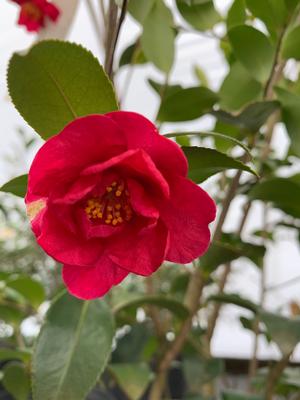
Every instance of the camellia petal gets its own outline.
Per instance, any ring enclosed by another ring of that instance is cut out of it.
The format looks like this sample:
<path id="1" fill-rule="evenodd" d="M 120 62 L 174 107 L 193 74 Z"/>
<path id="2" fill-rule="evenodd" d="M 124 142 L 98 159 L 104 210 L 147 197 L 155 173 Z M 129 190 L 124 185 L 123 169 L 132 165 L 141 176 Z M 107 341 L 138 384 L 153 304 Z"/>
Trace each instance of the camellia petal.
<path id="1" fill-rule="evenodd" d="M 164 203 L 161 207 L 161 216 L 168 228 L 170 233 L 170 245 L 166 260 L 179 263 L 188 263 L 200 256 L 206 251 L 210 243 L 210 231 L 207 225 L 215 219 L 216 209 L 215 204 L 206 192 L 189 180 L 178 176 L 169 181 L 171 192 L 170 201 Z"/>
<path id="2" fill-rule="evenodd" d="M 141 275 L 146 276 L 150 275 L 157 270 L 164 260 L 168 250 L 168 238 L 169 234 L 165 225 L 161 221 L 157 225 L 151 228 L 140 231 L 134 225 L 129 233 L 128 230 L 125 235 L 120 238 L 120 240 L 115 239 L 110 245 L 109 251 L 111 260 L 123 268 L 131 272 Z"/>
<path id="3" fill-rule="evenodd" d="M 188 165 L 186 158 L 177 144 L 159 134 L 155 126 L 147 119 L 141 115 L 133 112 L 122 111 L 118 111 L 107 114 L 106 115 L 113 119 L 123 131 L 127 140 L 127 145 L 129 149 L 141 148 L 149 155 L 160 170 L 172 173 L 176 170 L 176 173 L 185 176 L 187 175 Z"/>
<path id="4" fill-rule="evenodd" d="M 119 267 L 106 257 L 101 257 L 95 266 L 89 267 L 85 267 L 73 265 L 64 265 L 62 273 L 63 279 L 70 293 L 79 298 L 88 300 L 103 296 L 110 290 L 112 286 L 119 284 L 130 272 Z"/>
<path id="5" fill-rule="evenodd" d="M 153 219 L 158 219 L 159 215 L 159 211 L 155 206 L 153 202 L 141 184 L 136 181 L 132 179 L 127 179 L 128 190 L 129 190 L 131 197 L 131 204 L 134 210 L 139 214 L 145 217 Z"/>
<path id="6" fill-rule="evenodd" d="M 102 162 L 125 150 L 125 142 L 115 123 L 108 118 L 102 115 L 93 115 L 88 117 L 78 118 L 66 126 L 59 135 L 54 136 L 45 143 L 38 152 L 32 164 L 29 174 L 29 190 L 35 193 L 39 193 L 41 197 L 48 196 L 55 187 L 60 184 L 64 185 L 75 180 L 82 169 L 96 162 Z"/>
<path id="7" fill-rule="evenodd" d="M 105 162 L 90 166 L 81 173 L 84 175 L 96 174 L 115 167 L 115 171 L 119 170 L 120 175 L 125 175 L 138 180 L 143 180 L 144 184 L 148 186 L 151 191 L 157 194 L 157 192 L 167 197 L 169 196 L 169 189 L 168 184 L 163 176 L 146 152 L 140 149 L 133 150 L 129 150 L 112 158 Z"/>
<path id="8" fill-rule="evenodd" d="M 60 219 L 56 216 L 54 212 L 48 208 L 44 214 L 41 229 L 41 233 L 37 238 L 37 242 L 45 251 L 59 262 L 77 265 L 82 265 L 84 266 L 94 264 L 98 259 L 102 253 L 103 247 L 96 239 L 86 240 L 78 235 L 72 234 L 69 229 L 68 231 Z"/>

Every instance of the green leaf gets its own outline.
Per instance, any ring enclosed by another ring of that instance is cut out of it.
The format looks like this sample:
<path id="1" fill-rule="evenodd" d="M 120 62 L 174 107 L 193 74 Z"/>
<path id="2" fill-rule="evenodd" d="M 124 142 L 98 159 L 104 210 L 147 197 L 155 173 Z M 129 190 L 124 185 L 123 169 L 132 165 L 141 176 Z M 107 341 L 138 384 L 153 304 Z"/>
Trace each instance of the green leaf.
<path id="1" fill-rule="evenodd" d="M 198 81 L 200 85 L 205 86 L 203 87 L 208 87 L 209 85 L 208 79 L 206 74 L 205 72 L 200 66 L 196 65 L 195 65 L 193 69 L 194 74 Z"/>
<path id="2" fill-rule="evenodd" d="M 222 293 L 224 294 L 213 295 L 208 298 L 209 301 L 211 301 L 229 304 L 233 304 L 249 310 L 255 313 L 258 311 L 258 306 L 250 300 L 243 298 L 238 294 L 234 293 L 226 294 L 228 293 Z"/>
<path id="3" fill-rule="evenodd" d="M 261 32 L 250 26 L 243 25 L 232 28 L 228 33 L 229 39 L 236 57 L 244 66 L 249 72 L 253 78 L 260 82 L 265 83 L 268 79 L 270 75 L 275 54 L 275 51 L 267 37 Z"/>
<path id="4" fill-rule="evenodd" d="M 251 159 L 252 157 L 249 148 L 240 141 L 234 138 L 220 133 L 214 132 L 200 132 L 193 131 L 189 132 L 180 132 L 168 133 L 164 134 L 165 137 L 174 138 L 186 136 L 191 136 L 208 137 L 212 137 L 215 139 L 226 141 L 233 145 L 238 146 L 245 150 L 250 157 Z"/>
<path id="5" fill-rule="evenodd" d="M 6 322 L 6 323 L 15 324 L 20 324 L 21 320 L 26 317 L 25 316 L 24 312 L 19 309 L 17 304 L 13 304 L 9 305 L 5 304 L 1 304 L 1 299 L 0 301 L 0 320 L 2 320 Z"/>
<path id="6" fill-rule="evenodd" d="M 242 64 L 238 62 L 234 62 L 231 66 L 230 70 L 228 74 L 225 78 L 223 82 L 219 92 L 220 100 L 220 106 L 228 110 L 233 110 L 233 111 L 241 109 L 245 105 L 249 103 L 258 99 L 262 94 L 262 85 L 257 81 L 253 78 L 247 70 Z M 237 86 L 237 82 L 239 83 Z"/>
<path id="7" fill-rule="evenodd" d="M 256 331 L 257 333 L 257 323 L 258 321 L 256 316 L 255 316 L 251 318 L 247 318 L 243 316 L 242 315 L 239 319 L 244 329 L 250 330 L 251 331 L 255 333 Z M 270 334 L 265 330 L 260 328 L 260 326 L 259 325 L 258 333 L 264 336 L 268 342 L 269 344 L 272 340 Z"/>
<path id="8" fill-rule="evenodd" d="M 231 114 L 223 110 L 213 111 L 212 114 L 217 117 L 219 121 L 236 126 L 243 130 L 250 132 L 255 133 L 266 123 L 268 119 L 273 113 L 279 109 L 280 103 L 277 101 L 262 101 L 253 103 L 248 106 L 239 114 Z"/>
<path id="9" fill-rule="evenodd" d="M 37 308 L 45 299 L 45 291 L 43 286 L 39 282 L 28 277 L 17 277 L 19 278 L 12 279 L 7 282 L 7 286 L 13 289 L 22 295 L 33 307 Z"/>
<path id="10" fill-rule="evenodd" d="M 201 258 L 200 263 L 201 266 L 205 271 L 210 272 L 216 269 L 219 265 L 228 263 L 237 259 L 241 257 L 246 257 L 259 267 L 261 268 L 263 263 L 263 258 L 265 254 L 265 247 L 246 242 L 241 241 L 237 236 L 230 234 L 223 234 L 221 240 L 213 242 L 210 247 L 206 254 Z"/>
<path id="11" fill-rule="evenodd" d="M 169 298 L 161 295 L 157 295 L 147 296 L 143 295 L 138 297 L 127 300 L 117 303 L 114 307 L 114 313 L 118 313 L 123 310 L 129 308 L 136 308 L 148 305 L 154 305 L 163 308 L 167 309 L 171 312 L 178 317 L 182 319 L 186 319 L 189 315 L 189 310 L 181 303 L 175 299 Z"/>
<path id="12" fill-rule="evenodd" d="M 230 137 L 237 140 L 238 138 L 241 139 L 243 138 L 244 134 L 238 127 L 228 124 L 222 122 L 217 120 L 213 129 L 216 132 L 222 132 L 226 137 Z M 228 140 L 225 140 L 221 138 L 215 137 L 214 142 L 216 149 L 224 153 L 226 153 L 232 149 L 235 145 L 234 143 Z M 252 157 L 249 158 L 252 159 Z"/>
<path id="13" fill-rule="evenodd" d="M 159 110 L 158 117 L 159 121 L 164 122 L 166 121 L 171 122 L 176 122 L 192 120 L 197 118 L 210 111 L 214 104 L 217 102 L 218 98 L 217 94 L 205 87 L 191 87 L 178 91 L 171 95 L 171 94 L 163 100 Z"/>
<path id="14" fill-rule="evenodd" d="M 234 0 L 231 7 L 228 12 L 227 17 L 227 28 L 228 30 L 233 27 L 235 26 L 244 24 L 246 20 L 246 9 L 245 0 Z"/>
<path id="15" fill-rule="evenodd" d="M 134 65 L 147 63 L 147 60 L 141 49 L 141 48 L 138 42 L 136 42 L 126 48 L 120 57 L 119 66 L 120 67 L 131 64 Z"/>
<path id="16" fill-rule="evenodd" d="M 33 358 L 33 396 L 35 400 L 64 400 L 68 399 L 77 400 L 82 400 L 94 385 L 106 366 L 111 350 L 114 327 L 112 316 L 104 300 L 83 301 L 64 293 L 52 305 L 47 314 L 47 318 L 39 336 Z"/>
<path id="17" fill-rule="evenodd" d="M 284 37 L 282 49 L 282 57 L 286 59 L 293 58 L 297 60 L 300 60 L 300 26 L 296 26 L 295 28 L 288 32 L 288 34 Z"/>
<path id="18" fill-rule="evenodd" d="M 300 157 L 300 137 L 299 133 L 300 129 L 300 115 L 299 111 L 300 105 L 300 96 L 281 88 L 277 87 L 275 91 L 282 106 L 282 117 L 287 129 L 288 134 L 291 141 L 291 147 L 294 152 Z"/>
<path id="19" fill-rule="evenodd" d="M 210 29 L 217 23 L 221 20 L 220 16 L 217 12 L 214 7 L 213 1 L 208 0 L 200 1 L 202 2 L 196 1 L 192 2 L 188 4 L 179 0 L 176 1 L 178 10 L 184 19 L 192 26 L 196 29 L 200 31 L 204 31 Z"/>
<path id="20" fill-rule="evenodd" d="M 290 14 L 293 13 L 293 12 L 298 5 L 299 4 L 299 0 L 284 0 L 285 2 L 286 7 Z"/>
<path id="21" fill-rule="evenodd" d="M 202 390 L 204 384 L 209 382 L 216 378 L 223 373 L 224 367 L 222 360 L 216 359 L 205 359 L 198 357 L 192 357 L 183 359 L 183 371 L 185 379 L 187 385 L 188 393 L 193 394 L 201 393 L 201 388 Z"/>
<path id="22" fill-rule="evenodd" d="M 257 176 L 257 173 L 247 165 L 238 160 L 228 156 L 227 155 L 216 150 L 202 147 L 182 147 L 182 151 L 183 150 L 188 160 L 189 168 L 189 178 L 196 183 L 201 183 L 209 177 L 217 173 L 230 169 L 237 169 L 246 171 L 253 174 Z"/>
<path id="23" fill-rule="evenodd" d="M 28 175 L 26 174 L 17 177 L 4 184 L 1 188 L 0 186 L 0 191 L 3 192 L 10 193 L 16 195 L 16 196 L 24 198 L 26 194 L 28 181 Z"/>
<path id="24" fill-rule="evenodd" d="M 31 358 L 31 352 L 23 350 L 18 350 L 6 349 L 0 348 L 0 361 L 19 360 L 25 362 L 29 362 Z"/>
<path id="25" fill-rule="evenodd" d="M 129 400 L 139 400 L 142 396 L 153 378 L 153 374 L 148 365 L 146 363 L 126 364 L 112 364 L 109 366 L 109 370 L 114 377 L 117 383 L 125 394 Z"/>
<path id="26" fill-rule="evenodd" d="M 248 393 L 239 392 L 235 391 L 231 391 L 227 390 L 227 391 L 222 392 L 222 400 L 262 400 L 264 399 L 262 396 L 250 394 Z"/>
<path id="27" fill-rule="evenodd" d="M 153 63 L 157 68 L 166 73 L 169 73 L 172 67 L 174 60 L 175 44 L 174 46 L 175 33 L 172 27 L 173 23 L 172 12 L 167 8 L 162 0 L 156 0 L 146 17 L 143 24 L 143 32 L 141 40 L 142 49 L 147 59 Z"/>
<path id="28" fill-rule="evenodd" d="M 4 388 L 13 396 L 15 400 L 28 400 L 30 392 L 30 379 L 25 368 L 22 364 L 16 363 L 10 363 L 5 366 L 3 371 L 4 375 L 2 381 Z"/>
<path id="29" fill-rule="evenodd" d="M 8 84 L 10 95 L 16 108 L 27 122 L 45 139 L 47 139 L 62 130 L 64 126 L 77 117 L 93 114 L 100 114 L 119 109 L 116 100 L 112 85 L 98 61 L 90 52 L 79 45 L 66 42 L 54 41 L 42 41 L 33 46 L 27 54 L 14 54 L 10 62 L 8 72 Z"/>
<path id="30" fill-rule="evenodd" d="M 116 349 L 113 351 L 111 359 L 112 364 L 119 363 L 137 363 L 145 360 L 144 354 L 147 343 L 152 339 L 154 334 L 146 320 L 145 322 L 141 323 L 135 323 L 131 324 L 130 329 L 126 331 L 124 336 L 116 338 Z"/>
<path id="31" fill-rule="evenodd" d="M 288 11 L 285 4 L 284 0 L 266 0 L 262 1 L 258 0 L 246 0 L 247 7 L 251 12 L 254 16 L 262 20 L 266 25 L 268 29 L 271 33 L 275 30 L 275 31 L 282 26 L 283 26 L 287 18 Z"/>
<path id="32" fill-rule="evenodd" d="M 129 12 L 142 26 L 153 5 L 156 0 L 129 0 L 128 9 Z"/>
<path id="33" fill-rule="evenodd" d="M 300 195 L 300 183 L 294 182 L 292 178 L 272 178 L 261 182 L 257 184 L 252 188 L 248 194 L 251 200 L 260 200 L 266 202 L 271 202 L 276 207 L 280 209 L 286 213 L 296 218 L 300 218 L 300 205 L 299 201 Z"/>
<path id="34" fill-rule="evenodd" d="M 273 313 L 262 311 L 259 316 L 266 326 L 270 335 L 272 339 L 278 346 L 283 355 L 287 355 L 293 351 L 293 350 L 300 341 L 300 317 L 295 317 L 294 319 L 290 319 Z"/>
<path id="35" fill-rule="evenodd" d="M 157 82 L 152 79 L 148 79 L 148 82 L 150 85 L 161 98 L 165 99 L 174 94 L 179 92 L 184 89 L 183 88 L 181 85 L 164 85 Z"/>

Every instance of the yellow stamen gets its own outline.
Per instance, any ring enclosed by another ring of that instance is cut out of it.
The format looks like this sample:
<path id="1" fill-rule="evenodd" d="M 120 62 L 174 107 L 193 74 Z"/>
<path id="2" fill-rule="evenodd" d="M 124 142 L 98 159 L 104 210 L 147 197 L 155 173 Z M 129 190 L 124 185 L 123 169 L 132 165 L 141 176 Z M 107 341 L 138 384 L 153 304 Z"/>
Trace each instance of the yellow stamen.
<path id="1" fill-rule="evenodd" d="M 105 187 L 105 193 L 100 197 L 96 197 L 88 199 L 84 208 L 86 214 L 89 219 L 96 223 L 104 223 L 108 225 L 116 226 L 130 220 L 133 215 L 133 210 L 128 199 L 129 193 L 122 179 L 118 181 L 114 181 L 109 185 Z"/>

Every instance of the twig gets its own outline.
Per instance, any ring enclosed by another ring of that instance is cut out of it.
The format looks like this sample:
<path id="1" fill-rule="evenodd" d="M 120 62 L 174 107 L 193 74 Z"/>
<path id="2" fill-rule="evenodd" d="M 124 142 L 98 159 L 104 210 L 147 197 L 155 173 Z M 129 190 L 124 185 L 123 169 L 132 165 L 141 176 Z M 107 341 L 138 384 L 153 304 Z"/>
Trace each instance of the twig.
<path id="1" fill-rule="evenodd" d="M 114 1 L 110 1 L 109 16 L 109 22 L 106 46 L 107 47 L 105 66 L 105 70 L 111 79 L 113 75 L 113 66 L 114 56 L 121 28 L 126 15 L 127 7 L 128 0 L 123 0 L 120 17 L 116 25 L 118 10 L 118 8 Z"/>
<path id="2" fill-rule="evenodd" d="M 269 286 L 266 289 L 267 293 L 269 291 L 272 291 L 280 289 L 290 285 L 292 285 L 299 281 L 300 281 L 300 276 L 298 276 L 294 278 L 288 280 L 275 285 Z"/>
<path id="3" fill-rule="evenodd" d="M 109 0 L 109 8 L 107 14 L 107 24 L 106 28 L 105 47 L 105 63 L 104 68 L 107 73 L 111 78 L 111 75 L 109 69 L 109 65 L 112 64 L 111 59 L 113 52 L 112 50 L 114 45 L 116 34 L 116 29 L 118 13 L 118 8 L 114 0 Z"/>
<path id="4" fill-rule="evenodd" d="M 160 361 L 155 380 L 150 390 L 149 400 L 160 400 L 164 391 L 166 378 L 168 370 L 170 367 L 173 360 L 177 357 L 181 350 L 191 329 L 194 315 L 197 313 L 199 305 L 199 300 L 201 296 L 204 283 L 200 268 L 196 268 L 190 280 L 185 299 L 185 305 L 190 309 L 190 315 L 183 323 L 178 334 L 173 342 Z"/>
<path id="5" fill-rule="evenodd" d="M 209 344 L 211 341 L 216 324 L 222 305 L 221 303 L 216 303 L 208 321 L 206 332 L 206 339 Z M 228 277 L 231 271 L 231 265 L 232 264 L 229 263 L 225 264 L 223 272 L 220 279 L 218 283 L 218 294 L 222 294 L 224 292 L 225 286 L 227 282 Z"/>
<path id="6" fill-rule="evenodd" d="M 277 363 L 271 368 L 266 382 L 265 391 L 265 400 L 273 400 L 273 395 L 276 388 L 276 385 L 282 373 L 287 365 L 288 365 L 292 352 L 290 352 L 290 353 L 286 355 Z"/>
<path id="7" fill-rule="evenodd" d="M 259 326 L 260 320 L 259 315 L 257 315 L 254 322 L 254 331 L 255 335 L 254 340 L 252 357 L 249 364 L 248 383 L 249 389 L 251 389 L 251 384 L 254 377 L 257 371 L 258 363 L 257 354 L 258 356 L 259 338 L 260 331 Z M 261 273 L 260 290 L 260 296 L 259 305 L 262 309 L 264 306 L 266 291 L 266 274 L 265 265 L 263 265 Z M 266 204 L 264 207 L 263 219 L 264 218 L 263 228 L 265 232 L 269 229 L 268 222 L 268 207 Z M 264 236 L 264 243 L 268 239 L 266 234 Z"/>
<path id="8" fill-rule="evenodd" d="M 217 226 L 216 226 L 213 239 L 215 241 L 217 241 L 221 239 L 223 226 L 229 210 L 232 201 L 234 197 L 239 186 L 239 183 L 242 172 L 243 171 L 239 170 L 234 177 L 229 187 L 226 195 L 223 201 L 222 206 L 222 211 L 218 220 Z"/>

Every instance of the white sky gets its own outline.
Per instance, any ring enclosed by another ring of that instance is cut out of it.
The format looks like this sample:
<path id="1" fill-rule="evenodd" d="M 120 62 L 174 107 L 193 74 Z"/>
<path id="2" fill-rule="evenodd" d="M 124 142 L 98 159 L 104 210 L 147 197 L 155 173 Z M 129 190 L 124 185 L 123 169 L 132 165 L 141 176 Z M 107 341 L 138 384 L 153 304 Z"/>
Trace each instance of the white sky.
<path id="1" fill-rule="evenodd" d="M 6 71 L 8 60 L 14 51 L 25 49 L 36 39 L 34 35 L 26 33 L 24 29 L 16 26 L 17 8 L 10 0 L 1 0 L 0 5 L 0 119 L 1 123 L 0 136 L 0 184 L 12 177 L 27 171 L 30 160 L 26 160 L 20 151 L 16 131 L 18 127 L 26 128 L 26 132 L 31 133 L 8 99 L 6 85 Z M 206 73 L 213 89 L 217 90 L 223 77 L 226 73 L 227 67 L 218 49 L 216 41 L 207 37 L 193 34 L 186 34 L 177 40 L 177 54 L 176 63 L 171 76 L 171 83 L 180 82 L 185 86 L 194 85 L 196 81 L 192 71 L 194 65 L 199 65 Z M 225 306 L 213 339 L 213 353 L 217 356 L 225 356 L 248 357 L 252 351 L 253 335 L 241 329 L 238 316 L 247 313 L 233 306 Z M 267 286 L 275 285 L 300 275 L 300 254 L 296 239 L 290 231 L 282 228 L 275 245 L 269 246 L 267 258 Z M 135 67 L 129 90 L 123 104 L 124 109 L 140 112 L 151 119 L 155 117 L 158 104 L 158 100 L 144 78 L 163 79 L 161 73 L 151 66 Z M 242 295 L 257 301 L 259 297 L 259 275 L 255 267 L 247 261 L 238 261 L 233 264 L 235 272 L 231 277 L 226 288 L 228 292 L 238 292 Z M 102 55 L 91 24 L 85 2 L 82 0 L 67 40 L 82 43 L 102 60 Z M 270 292 L 266 300 L 268 308 L 274 310 L 282 307 L 285 311 L 290 300 L 300 301 L 299 282 L 279 290 Z M 137 36 L 140 29 L 129 17 L 121 32 L 121 38 L 117 51 L 118 55 Z M 206 117 L 193 122 L 182 124 L 185 130 L 192 129 L 202 130 L 211 128 L 211 119 Z M 260 358 L 276 357 L 278 353 L 275 346 L 269 346 L 261 340 L 259 351 Z M 239 217 L 241 210 L 241 201 L 237 199 L 227 220 L 226 228 L 229 229 Z M 254 206 L 247 231 L 261 227 L 256 223 L 261 221 L 262 211 L 259 206 Z M 275 146 L 282 155 L 287 145 L 287 141 L 283 131 L 279 130 L 275 138 Z M 118 90 L 121 94 L 129 72 L 125 67 L 118 76 L 116 81 Z M 231 0 L 219 0 L 214 2 L 219 9 L 224 11 Z M 9 155 L 16 159 L 13 164 L 4 160 Z M 75 0 L 55 0 L 59 5 L 61 1 L 69 4 Z M 173 124 L 165 124 L 164 129 L 170 131 Z M 210 190 L 213 184 L 209 183 L 205 185 Z M 297 353 L 297 359 L 300 359 L 300 349 Z M 178 124 L 175 129 L 180 129 Z"/>

